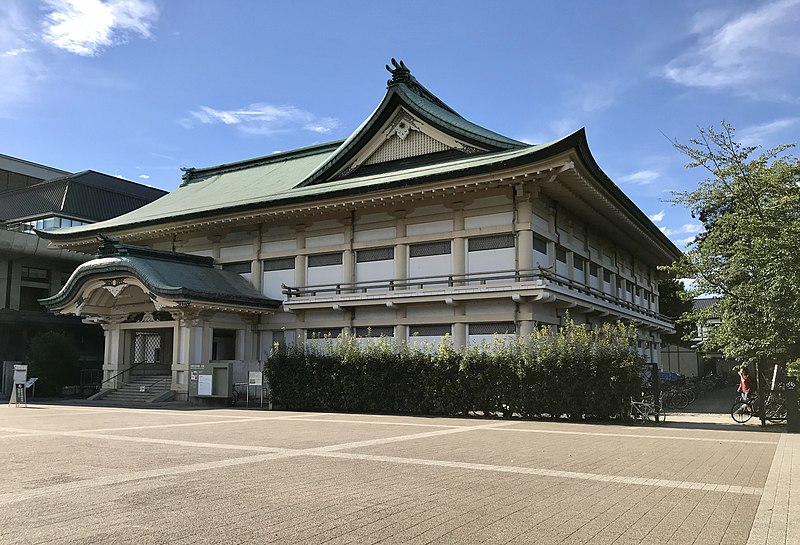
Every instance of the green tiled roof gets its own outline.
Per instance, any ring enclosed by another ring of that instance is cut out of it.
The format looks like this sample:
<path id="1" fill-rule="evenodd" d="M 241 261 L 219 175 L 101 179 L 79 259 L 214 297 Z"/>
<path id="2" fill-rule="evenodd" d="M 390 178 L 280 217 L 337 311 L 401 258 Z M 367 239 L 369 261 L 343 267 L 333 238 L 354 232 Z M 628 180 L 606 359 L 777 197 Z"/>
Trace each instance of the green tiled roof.
<path id="1" fill-rule="evenodd" d="M 98 257 L 79 266 L 59 293 L 39 301 L 49 308 L 57 307 L 69 301 L 86 281 L 99 275 L 116 274 L 129 274 L 139 279 L 152 293 L 169 299 L 223 303 L 270 309 L 278 308 L 281 302 L 264 297 L 247 281 L 238 274 L 214 268 L 212 258 L 157 250 L 107 241 Z"/>
<path id="2" fill-rule="evenodd" d="M 443 176 L 451 176 L 522 160 L 556 146 L 561 141 L 507 151 L 478 155 L 465 155 L 463 159 L 363 177 L 356 177 L 303 187 L 297 186 L 319 163 L 327 158 L 336 144 L 319 146 L 314 152 L 308 150 L 298 158 L 289 153 L 247 168 L 207 169 L 195 171 L 190 179 L 173 192 L 152 203 L 132 212 L 113 219 L 84 226 L 60 229 L 56 232 L 40 232 L 44 238 L 57 240 L 104 232 L 111 232 L 121 228 L 165 222 L 178 219 L 222 213 L 240 208 L 270 207 L 285 202 L 305 201 L 355 190 L 367 191 L 400 184 L 406 185 L 423 180 Z"/>

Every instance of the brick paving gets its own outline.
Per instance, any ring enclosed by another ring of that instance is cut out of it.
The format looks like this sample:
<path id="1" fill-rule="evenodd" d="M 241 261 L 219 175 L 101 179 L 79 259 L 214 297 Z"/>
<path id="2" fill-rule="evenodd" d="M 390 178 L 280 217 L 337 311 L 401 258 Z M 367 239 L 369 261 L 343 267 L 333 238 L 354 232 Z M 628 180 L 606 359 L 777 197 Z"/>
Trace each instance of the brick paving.
<path id="1" fill-rule="evenodd" d="M 688 544 L 791 545 L 798 542 L 798 495 L 790 485 L 800 480 L 800 445 L 797 437 L 690 416 L 660 427 L 493 420 L 250 411 L 226 409 L 194 410 L 101 408 L 96 406 L 40 405 L 27 408 L 0 407 L 0 453 L 4 478 L 0 480 L 0 542 L 27 544 L 62 543 L 327 543 L 385 543 Z"/>

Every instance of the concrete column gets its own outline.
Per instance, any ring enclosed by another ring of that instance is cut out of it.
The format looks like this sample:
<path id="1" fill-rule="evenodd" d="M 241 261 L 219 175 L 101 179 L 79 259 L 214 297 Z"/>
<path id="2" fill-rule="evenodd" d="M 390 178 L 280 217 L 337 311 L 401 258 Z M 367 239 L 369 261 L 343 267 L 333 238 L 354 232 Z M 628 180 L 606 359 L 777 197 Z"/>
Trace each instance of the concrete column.
<path id="1" fill-rule="evenodd" d="M 396 244 L 394 252 L 394 276 L 395 280 L 401 283 L 408 278 L 408 244 Z"/>
<path id="2" fill-rule="evenodd" d="M 350 284 L 356 282 L 355 265 L 355 252 L 353 251 L 354 227 L 352 218 L 348 217 L 343 220 L 344 230 L 344 239 L 346 247 L 343 252 L 342 261 L 343 259 L 342 270 L 342 282 L 345 284 Z"/>
<path id="3" fill-rule="evenodd" d="M 465 250 L 466 240 L 462 237 L 454 237 L 452 244 L 452 272 L 454 276 L 460 276 L 466 274 L 466 248 Z"/>
<path id="4" fill-rule="evenodd" d="M 531 223 L 532 213 L 533 213 L 530 193 L 523 190 L 522 186 L 517 186 L 517 209 L 516 213 L 517 221 L 517 238 L 516 242 L 517 260 L 517 266 L 519 270 L 528 270 L 532 268 L 533 264 L 533 233 Z"/>
<path id="5" fill-rule="evenodd" d="M 342 272 L 343 270 L 342 279 L 343 284 L 350 284 L 356 281 L 355 275 L 354 258 L 354 251 L 351 249 L 344 249 L 342 259 L 343 261 Z"/>
<path id="6" fill-rule="evenodd" d="M 395 330 L 394 335 L 396 340 L 400 342 L 404 342 L 408 340 L 408 326 L 404 324 L 399 324 L 395 326 Z"/>
<path id="7" fill-rule="evenodd" d="M 263 276 L 263 263 L 260 259 L 256 259 L 251 262 L 251 272 L 252 280 L 251 282 L 253 286 L 258 292 L 262 292 Z"/>
<path id="8" fill-rule="evenodd" d="M 396 281 L 402 281 L 408 278 L 408 263 L 409 259 L 408 250 L 408 244 L 404 243 L 399 243 L 395 245 L 394 254 L 394 277 Z M 396 239 L 400 240 L 407 236 L 405 214 L 405 210 L 395 211 L 396 223 Z"/>
<path id="9" fill-rule="evenodd" d="M 10 275 L 8 282 L 10 282 L 11 288 L 8 301 L 8 308 L 15 310 L 20 310 L 20 304 L 21 274 L 21 265 L 17 262 L 11 261 L 11 267 L 9 267 Z"/>
<path id="10" fill-rule="evenodd" d="M 295 287 L 304 287 L 306 283 L 307 255 L 297 255 L 295 258 Z M 303 224 L 297 224 L 295 227 L 297 231 L 296 240 L 296 245 L 298 252 L 299 252 L 305 249 L 305 234 L 304 230 L 306 226 Z"/>
<path id="11" fill-rule="evenodd" d="M 6 295 L 8 290 L 8 285 L 10 281 L 9 270 L 9 261 L 5 260 L 0 260 L 0 308 L 7 308 L 8 304 Z"/>
<path id="12" fill-rule="evenodd" d="M 235 359 L 240 360 L 247 360 L 247 344 L 246 329 L 237 329 L 236 331 L 235 344 Z"/>
<path id="13" fill-rule="evenodd" d="M 530 320 L 521 320 L 519 323 L 519 329 L 518 334 L 521 336 L 526 337 L 530 335 L 534 332 L 534 321 Z"/>
<path id="14" fill-rule="evenodd" d="M 463 322 L 454 322 L 452 341 L 453 339 L 453 347 L 457 350 L 466 346 L 467 342 L 467 324 Z"/>
<path id="15" fill-rule="evenodd" d="M 129 363 L 126 359 L 126 351 L 128 343 L 126 343 L 127 332 L 121 329 L 121 324 L 119 322 L 103 324 L 105 340 L 105 354 L 103 366 L 104 374 L 104 379 L 108 379 L 126 369 Z M 104 385 L 109 388 L 117 388 L 120 382 L 127 380 L 122 376 L 118 376 Z"/>

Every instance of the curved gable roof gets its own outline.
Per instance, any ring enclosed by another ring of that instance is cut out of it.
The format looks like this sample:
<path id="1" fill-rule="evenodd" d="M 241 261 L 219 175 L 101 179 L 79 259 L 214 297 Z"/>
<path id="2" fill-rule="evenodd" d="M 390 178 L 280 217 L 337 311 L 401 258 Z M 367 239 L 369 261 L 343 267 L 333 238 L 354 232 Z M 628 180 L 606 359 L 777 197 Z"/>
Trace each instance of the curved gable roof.
<path id="1" fill-rule="evenodd" d="M 387 83 L 387 91 L 382 101 L 369 117 L 345 140 L 333 154 L 298 185 L 300 187 L 326 182 L 333 178 L 367 145 L 401 108 L 418 117 L 437 129 L 468 146 L 487 152 L 493 152 L 523 148 L 529 145 L 494 132 L 469 121 L 460 115 L 416 80 L 402 61 L 391 60 L 395 68 L 386 67 L 393 76 Z"/>

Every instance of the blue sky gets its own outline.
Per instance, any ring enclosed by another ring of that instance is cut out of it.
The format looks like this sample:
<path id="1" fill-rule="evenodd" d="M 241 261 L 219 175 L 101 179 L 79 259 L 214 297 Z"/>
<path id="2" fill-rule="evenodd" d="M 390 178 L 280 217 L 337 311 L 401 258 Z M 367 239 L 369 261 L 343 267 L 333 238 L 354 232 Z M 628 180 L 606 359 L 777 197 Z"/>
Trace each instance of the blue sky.
<path id="1" fill-rule="evenodd" d="M 725 120 L 734 124 L 742 141 L 767 147 L 797 140 L 800 115 L 800 0 L 752 1 L 593 2 L 519 1 L 312 1 L 296 2 L 181 0 L 1 0 L 0 15 L 0 153 L 72 171 L 93 169 L 171 190 L 180 182 L 180 167 L 215 165 L 346 137 L 369 115 L 385 93 L 386 64 L 392 56 L 403 60 L 422 83 L 468 119 L 502 134 L 534 143 L 549 141 L 586 126 L 589 144 L 600 166 L 681 248 L 700 228 L 685 211 L 668 204 L 671 192 L 693 188 L 703 172 L 684 170 L 685 159 L 672 148 L 669 139 L 685 142 L 703 127 Z"/>

